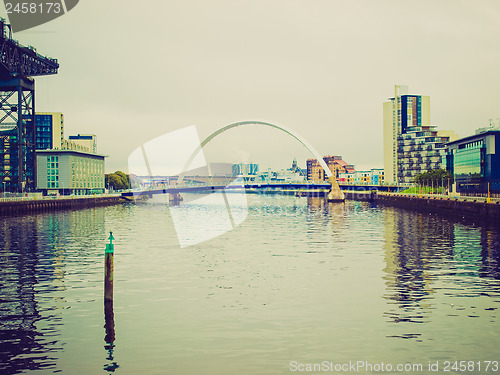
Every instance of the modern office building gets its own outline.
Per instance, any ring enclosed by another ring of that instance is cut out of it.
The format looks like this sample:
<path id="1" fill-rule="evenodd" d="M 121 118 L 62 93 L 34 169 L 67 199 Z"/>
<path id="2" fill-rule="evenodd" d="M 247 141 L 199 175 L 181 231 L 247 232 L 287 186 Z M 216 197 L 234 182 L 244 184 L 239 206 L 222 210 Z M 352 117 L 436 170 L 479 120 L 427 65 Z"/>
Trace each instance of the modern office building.
<path id="1" fill-rule="evenodd" d="M 95 153 L 97 153 L 97 144 L 96 135 L 92 134 L 80 134 L 76 135 L 72 135 L 68 137 L 69 141 L 74 143 L 75 144 L 79 145 L 88 150 L 88 152 Z"/>
<path id="2" fill-rule="evenodd" d="M 341 156 L 336 156 L 328 155 L 323 158 L 332 173 L 338 181 L 341 173 L 349 173 L 354 172 L 354 166 L 350 164 L 343 160 Z M 315 159 L 308 159 L 306 164 L 307 166 L 307 180 L 312 181 L 324 181 L 328 179 L 322 167 L 319 162 Z"/>
<path id="3" fill-rule="evenodd" d="M 50 112 L 38 112 L 35 114 L 36 150 L 53 149 L 61 149 L 64 138 L 64 117 L 62 113 Z"/>
<path id="4" fill-rule="evenodd" d="M 446 146 L 446 167 L 449 172 L 453 174 L 456 191 L 460 193 L 487 194 L 489 190 L 491 194 L 500 194 L 500 128 L 485 128 L 476 130 L 476 134 L 450 142 Z"/>
<path id="5" fill-rule="evenodd" d="M 438 131 L 436 126 L 430 124 L 430 96 L 408 95 L 408 87 L 396 85 L 394 97 L 383 103 L 384 161 L 384 178 L 386 183 L 411 183 L 416 175 L 434 169 L 442 168 L 441 162 L 445 152 L 445 143 L 457 138 L 452 131 Z"/>
<path id="6" fill-rule="evenodd" d="M 35 113 L 35 125 L 33 130 L 31 118 L 25 118 L 26 129 L 28 133 L 20 138 L 27 138 L 22 143 L 24 157 L 22 165 L 22 170 L 21 174 L 25 174 L 21 189 L 15 181 L 19 181 L 19 156 L 20 158 L 18 143 L 19 134 L 18 133 L 19 128 L 12 122 L 4 122 L 4 126 L 0 130 L 0 181 L 7 191 L 34 191 L 36 186 L 36 177 L 35 168 L 36 162 L 35 152 L 39 149 L 45 149 L 60 148 L 63 137 L 63 115 L 60 113 Z"/>
<path id="7" fill-rule="evenodd" d="M 96 140 L 95 135 L 81 136 L 70 136 L 69 139 L 77 137 L 77 141 L 68 140 L 64 139 L 64 117 L 62 113 L 56 112 L 38 112 L 35 114 L 36 142 L 36 150 L 56 149 L 69 150 L 73 150 L 85 152 L 96 152 Z M 81 141 L 78 137 L 87 137 Z"/>
<path id="8" fill-rule="evenodd" d="M 90 194 L 103 193 L 105 188 L 104 181 L 104 162 L 105 156 L 96 154 L 72 150 L 39 150 L 36 152 L 37 172 L 37 190 L 42 191 L 44 195 L 58 193 L 64 195 L 76 194 L 77 195 L 86 195 Z"/>

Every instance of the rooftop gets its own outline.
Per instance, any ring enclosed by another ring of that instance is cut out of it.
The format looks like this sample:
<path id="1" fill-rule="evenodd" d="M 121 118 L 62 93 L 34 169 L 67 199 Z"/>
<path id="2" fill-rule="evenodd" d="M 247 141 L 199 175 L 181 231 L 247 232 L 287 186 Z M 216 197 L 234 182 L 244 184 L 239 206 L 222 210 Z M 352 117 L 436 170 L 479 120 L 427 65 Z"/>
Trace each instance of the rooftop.
<path id="1" fill-rule="evenodd" d="M 475 139 L 480 139 L 486 136 L 487 135 L 500 135 L 500 129 L 496 128 L 489 128 L 488 130 L 481 132 L 465 137 L 446 143 L 448 145 L 466 142 Z"/>
<path id="2" fill-rule="evenodd" d="M 48 149 L 46 150 L 36 150 L 37 155 L 38 154 L 56 154 L 54 153 L 61 154 L 77 154 L 89 156 L 105 158 L 109 155 L 104 155 L 93 153 L 75 150 L 71 150 L 53 149 Z"/>

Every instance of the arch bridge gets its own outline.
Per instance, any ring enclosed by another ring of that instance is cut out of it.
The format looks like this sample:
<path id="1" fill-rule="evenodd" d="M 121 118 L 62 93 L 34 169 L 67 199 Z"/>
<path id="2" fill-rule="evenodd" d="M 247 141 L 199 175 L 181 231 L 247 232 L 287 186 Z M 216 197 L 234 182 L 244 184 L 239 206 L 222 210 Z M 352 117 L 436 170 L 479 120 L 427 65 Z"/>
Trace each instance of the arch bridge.
<path id="1" fill-rule="evenodd" d="M 252 120 L 254 121 L 244 121 L 232 123 L 221 128 L 215 131 L 203 140 L 200 144 L 194 151 L 186 163 L 179 177 L 178 182 L 182 183 L 184 177 L 193 161 L 202 149 L 212 140 L 219 135 L 231 129 L 243 126 L 249 126 L 253 125 L 270 127 L 284 132 L 300 142 L 308 151 L 312 153 L 324 170 L 329 179 L 330 189 L 328 196 L 328 201 L 343 201 L 345 198 L 336 180 L 326 163 L 321 156 L 311 144 L 304 138 L 294 131 L 281 125 L 277 125 L 268 122 Z"/>

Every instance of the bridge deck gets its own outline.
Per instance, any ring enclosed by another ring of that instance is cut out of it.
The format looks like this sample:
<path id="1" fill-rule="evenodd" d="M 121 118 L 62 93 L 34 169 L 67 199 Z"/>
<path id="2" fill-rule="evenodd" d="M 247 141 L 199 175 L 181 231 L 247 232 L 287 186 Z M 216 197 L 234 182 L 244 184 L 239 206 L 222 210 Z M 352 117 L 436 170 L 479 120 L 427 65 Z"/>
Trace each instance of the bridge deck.
<path id="1" fill-rule="evenodd" d="M 232 189 L 236 190 L 241 189 L 250 189 L 254 190 L 277 189 L 310 190 L 319 189 L 329 190 L 332 186 L 328 183 L 274 183 L 270 184 L 262 183 L 252 183 L 248 184 L 213 185 L 174 186 L 175 185 L 164 188 L 146 190 L 130 191 L 122 193 L 122 196 L 127 197 L 131 197 L 135 195 L 150 195 L 170 193 L 170 194 L 181 193 L 192 193 L 205 192 L 207 193 L 225 189 Z M 366 190 L 393 191 L 399 191 L 404 187 L 392 186 L 366 185 L 340 185 L 342 190 L 353 190 L 357 191 Z"/>

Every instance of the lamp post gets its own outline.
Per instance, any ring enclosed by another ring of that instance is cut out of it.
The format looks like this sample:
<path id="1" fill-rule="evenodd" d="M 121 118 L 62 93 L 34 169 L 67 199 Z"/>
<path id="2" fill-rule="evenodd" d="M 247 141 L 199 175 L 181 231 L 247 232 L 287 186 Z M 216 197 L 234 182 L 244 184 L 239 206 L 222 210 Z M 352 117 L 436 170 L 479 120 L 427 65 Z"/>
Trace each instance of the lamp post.
<path id="1" fill-rule="evenodd" d="M 1 182 L 3 183 L 3 196 L 5 196 L 5 190 L 6 182 L 5 181 Z"/>

